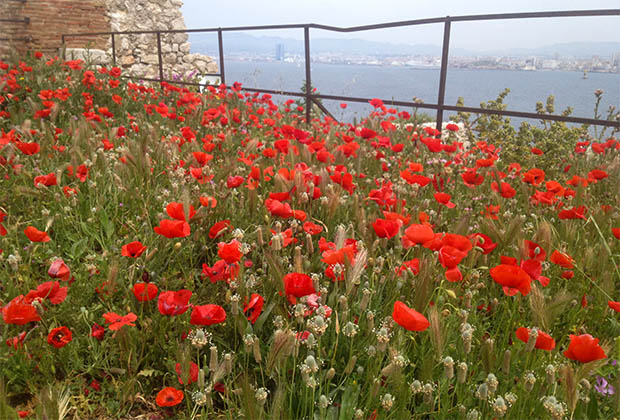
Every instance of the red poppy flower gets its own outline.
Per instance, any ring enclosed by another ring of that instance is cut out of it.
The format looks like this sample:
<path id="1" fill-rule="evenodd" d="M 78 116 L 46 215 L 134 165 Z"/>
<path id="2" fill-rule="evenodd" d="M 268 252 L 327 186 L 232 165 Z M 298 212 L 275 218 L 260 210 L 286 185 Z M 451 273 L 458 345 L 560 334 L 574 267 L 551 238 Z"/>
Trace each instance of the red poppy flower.
<path id="1" fill-rule="evenodd" d="M 377 218 L 373 224 L 373 228 L 376 234 L 380 238 L 385 238 L 389 239 L 395 236 L 398 232 L 402 223 L 400 221 L 392 220 Z"/>
<path id="2" fill-rule="evenodd" d="M 518 266 L 505 264 L 501 264 L 490 269 L 490 274 L 494 281 L 505 287 L 512 289 L 516 289 L 523 295 L 528 295 L 531 289 L 530 283 L 531 279 L 528 273 Z"/>
<path id="3" fill-rule="evenodd" d="M 126 315 L 122 316 L 117 314 L 113 312 L 108 312 L 103 314 L 103 319 L 104 317 L 106 323 L 110 324 L 109 329 L 113 331 L 121 329 L 124 325 L 131 326 L 135 326 L 134 321 L 138 318 L 135 314 L 130 312 Z"/>
<path id="4" fill-rule="evenodd" d="M 531 184 L 535 186 L 537 186 L 543 182 L 545 178 L 545 172 L 542 170 L 537 168 L 533 168 L 523 174 L 523 182 Z"/>
<path id="5" fill-rule="evenodd" d="M 68 287 L 60 287 L 59 281 L 49 281 L 39 285 L 36 290 L 32 290 L 26 295 L 25 300 L 27 302 L 31 302 L 35 300 L 35 299 L 40 300 L 49 299 L 51 304 L 58 304 L 63 303 L 67 296 Z"/>
<path id="6" fill-rule="evenodd" d="M 57 179 L 55 174 L 54 173 L 50 173 L 50 174 L 38 176 L 34 178 L 34 186 L 36 187 L 40 184 L 44 185 L 45 186 L 52 186 L 57 185 Z"/>
<path id="7" fill-rule="evenodd" d="M 571 269 L 575 266 L 573 264 L 575 260 L 571 257 L 567 254 L 562 253 L 556 250 L 554 250 L 550 257 L 551 262 L 564 268 Z"/>
<path id="8" fill-rule="evenodd" d="M 260 315 L 262 311 L 264 303 L 264 299 L 261 295 L 257 294 L 252 294 L 248 303 L 244 308 L 243 312 L 248 316 L 248 320 L 253 324 L 255 323 L 257 319 Z"/>
<path id="9" fill-rule="evenodd" d="M 581 219 L 586 220 L 585 213 L 587 213 L 587 208 L 584 206 L 580 206 L 574 208 L 561 210 L 558 214 L 558 218 L 563 220 L 568 219 Z"/>
<path id="10" fill-rule="evenodd" d="M 440 247 L 438 255 L 438 260 L 443 267 L 449 269 L 453 269 L 467 256 L 467 252 L 462 251 L 455 247 L 448 245 Z"/>
<path id="11" fill-rule="evenodd" d="M 443 192 L 438 192 L 433 194 L 437 202 L 449 208 L 453 208 L 457 205 L 450 201 L 451 197 L 451 195 Z"/>
<path id="12" fill-rule="evenodd" d="M 134 241 L 127 244 L 123 245 L 121 251 L 121 255 L 132 258 L 136 258 L 142 255 L 142 253 L 148 248 L 139 241 Z"/>
<path id="13" fill-rule="evenodd" d="M 435 235 L 430 225 L 425 223 L 423 224 L 413 224 L 408 227 L 404 232 L 403 242 L 403 246 L 407 247 L 419 244 L 423 244 L 430 241 L 434 239 Z"/>
<path id="14" fill-rule="evenodd" d="M 147 302 L 153 300 L 157 294 L 159 290 L 155 284 L 151 283 L 137 283 L 133 285 L 133 293 L 136 298 L 141 302 Z"/>
<path id="15" fill-rule="evenodd" d="M 230 176 L 227 178 L 226 187 L 230 189 L 239 187 L 244 181 L 244 178 L 241 176 Z"/>
<path id="16" fill-rule="evenodd" d="M 265 200 L 265 206 L 270 213 L 274 216 L 280 216 L 278 217 L 288 218 L 293 216 L 293 212 L 289 204 L 285 202 L 284 203 L 280 201 L 269 198 Z"/>
<path id="17" fill-rule="evenodd" d="M 72 333 L 66 326 L 62 326 L 53 329 L 49 332 L 47 340 L 48 343 L 56 348 L 61 348 L 72 341 Z"/>
<path id="18" fill-rule="evenodd" d="M 48 275 L 52 278 L 58 278 L 64 281 L 68 281 L 70 278 L 70 269 L 61 258 L 56 258 L 52 263 L 48 271 Z"/>
<path id="19" fill-rule="evenodd" d="M 167 387 L 158 392 L 156 398 L 156 402 L 158 406 L 163 407 L 171 407 L 177 405 L 181 403 L 184 397 L 183 391 L 176 389 L 172 387 Z"/>
<path id="20" fill-rule="evenodd" d="M 191 232 L 189 224 L 187 222 L 180 220 L 173 220 L 165 219 L 161 220 L 159 226 L 154 227 L 154 232 L 168 238 L 172 238 L 185 237 L 189 236 Z"/>
<path id="21" fill-rule="evenodd" d="M 176 363 L 175 368 L 176 374 L 177 372 L 179 382 L 181 385 L 186 384 L 190 384 L 198 380 L 199 368 L 196 363 L 189 361 L 189 370 L 183 373 L 181 367 L 181 363 Z M 184 375 L 187 379 L 185 382 L 183 379 Z"/>
<path id="22" fill-rule="evenodd" d="M 473 246 L 481 249 L 483 254 L 486 255 L 490 254 L 499 244 L 493 242 L 491 238 L 487 235 L 480 233 L 475 233 L 468 236 L 471 241 Z"/>
<path id="23" fill-rule="evenodd" d="M 604 351 L 598 343 L 600 339 L 592 337 L 590 334 L 574 335 L 570 334 L 570 343 L 568 349 L 563 354 L 568 358 L 582 363 L 586 363 L 597 360 L 603 359 L 607 357 Z"/>
<path id="24" fill-rule="evenodd" d="M 537 339 L 535 344 L 535 348 L 549 351 L 555 349 L 555 340 L 551 336 L 546 333 L 542 331 L 538 330 L 538 334 Z M 529 341 L 530 329 L 523 327 L 521 327 L 516 330 L 516 337 L 520 340 L 526 343 Z"/>
<path id="25" fill-rule="evenodd" d="M 7 215 L 7 214 L 0 210 L 0 236 L 6 236 L 7 232 L 6 228 L 2 225 L 2 223 Z"/>
<path id="26" fill-rule="evenodd" d="M 430 326 L 430 322 L 423 315 L 411 308 L 410 308 L 404 303 L 400 301 L 396 301 L 394 304 L 392 317 L 397 324 L 410 331 L 424 331 Z"/>
<path id="27" fill-rule="evenodd" d="M 167 291 L 160 293 L 158 300 L 158 306 L 159 312 L 163 315 L 173 316 L 185 313 L 190 307 L 189 303 L 192 293 L 190 290 L 182 289 L 178 291 Z"/>
<path id="28" fill-rule="evenodd" d="M 546 259 L 546 251 L 538 244 L 528 240 L 524 240 L 524 244 L 526 249 L 526 252 L 529 258 L 538 260 L 542 262 Z"/>
<path id="29" fill-rule="evenodd" d="M 15 298 L 2 308 L 3 320 L 6 324 L 24 325 L 30 322 L 40 321 L 41 319 L 35 307 L 33 307 L 30 303 L 26 303 L 24 296 L 20 295 Z"/>
<path id="30" fill-rule="evenodd" d="M 303 224 L 303 228 L 305 232 L 311 235 L 315 235 L 320 233 L 324 230 L 322 226 L 309 221 Z"/>
<path id="31" fill-rule="evenodd" d="M 291 295 L 297 298 L 301 298 L 301 297 L 316 293 L 311 277 L 303 273 L 289 273 L 284 276 L 283 281 L 285 289 L 285 293 L 288 295 Z"/>
<path id="32" fill-rule="evenodd" d="M 220 242 L 218 245 L 218 256 L 222 259 L 228 264 L 238 263 L 242 256 L 240 249 L 240 243 L 234 239 L 228 243 Z"/>
<path id="33" fill-rule="evenodd" d="M 25 235 L 33 242 L 48 242 L 51 240 L 47 233 L 39 230 L 32 226 L 28 226 L 24 231 Z"/>
<path id="34" fill-rule="evenodd" d="M 231 227 L 231 221 L 229 220 L 221 220 L 223 221 L 216 222 L 210 229 L 208 235 L 210 239 L 214 239 L 223 234 L 227 228 Z"/>
<path id="35" fill-rule="evenodd" d="M 612 228 L 612 232 L 613 236 L 617 239 L 620 239 L 620 228 Z"/>
<path id="36" fill-rule="evenodd" d="M 608 301 L 608 304 L 609 308 L 610 308 L 617 312 L 620 312 L 620 302 L 610 301 Z"/>
<path id="37" fill-rule="evenodd" d="M 23 331 L 18 335 L 7 339 L 5 343 L 9 347 L 11 347 L 16 350 L 21 348 L 23 347 L 23 343 L 26 337 L 26 331 Z"/>
<path id="38" fill-rule="evenodd" d="M 172 202 L 167 205 L 166 210 L 167 214 L 173 219 L 187 222 L 186 216 L 183 204 L 178 202 Z M 196 211 L 191 204 L 189 207 L 189 219 L 191 219 L 196 215 Z"/>
<path id="39" fill-rule="evenodd" d="M 377 133 L 374 130 L 364 127 L 360 130 L 360 136 L 365 139 L 371 139 L 375 137 L 376 137 Z"/>
<path id="40" fill-rule="evenodd" d="M 105 328 L 102 326 L 96 323 L 94 323 L 91 328 L 91 333 L 90 335 L 99 341 L 103 340 L 105 333 Z"/>
<path id="41" fill-rule="evenodd" d="M 213 304 L 209 304 L 205 305 L 199 306 L 194 306 L 191 314 L 190 321 L 191 325 L 205 325 L 207 326 L 225 322 L 226 318 L 226 314 L 225 310 L 221 306 Z"/>
<path id="42" fill-rule="evenodd" d="M 202 273 L 203 277 L 209 277 L 211 283 L 215 283 L 221 280 L 225 280 L 227 281 L 236 278 L 239 271 L 239 265 L 235 263 L 230 265 L 223 260 L 219 260 L 211 267 L 205 264 L 202 265 Z"/>

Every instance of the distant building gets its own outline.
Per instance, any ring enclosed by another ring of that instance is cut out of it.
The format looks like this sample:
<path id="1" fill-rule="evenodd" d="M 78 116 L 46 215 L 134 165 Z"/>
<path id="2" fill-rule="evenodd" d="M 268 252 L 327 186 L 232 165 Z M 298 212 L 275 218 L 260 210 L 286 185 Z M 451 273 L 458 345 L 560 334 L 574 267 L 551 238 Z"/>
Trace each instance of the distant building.
<path id="1" fill-rule="evenodd" d="M 284 51 L 284 46 L 282 43 L 278 43 L 277 45 L 276 43 L 275 60 L 278 61 L 283 61 L 284 59 L 285 52 Z"/>

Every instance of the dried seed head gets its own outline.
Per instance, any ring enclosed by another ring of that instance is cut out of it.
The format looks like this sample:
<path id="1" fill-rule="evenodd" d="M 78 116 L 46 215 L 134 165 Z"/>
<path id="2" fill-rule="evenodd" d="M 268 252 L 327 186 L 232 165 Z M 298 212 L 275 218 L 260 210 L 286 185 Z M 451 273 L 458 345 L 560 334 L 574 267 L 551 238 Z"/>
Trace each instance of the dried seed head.
<path id="1" fill-rule="evenodd" d="M 535 347 L 536 342 L 538 337 L 538 330 L 537 328 L 534 328 L 530 329 L 528 341 L 526 346 L 525 349 L 526 352 L 532 352 Z"/>
<path id="2" fill-rule="evenodd" d="M 504 398 L 509 407 L 511 407 L 516 402 L 517 398 L 517 396 L 513 393 L 509 393 L 511 392 L 504 394 Z"/>
<path id="3" fill-rule="evenodd" d="M 498 396 L 493 402 L 492 408 L 495 415 L 499 417 L 503 417 L 507 411 L 508 407 L 506 404 L 504 399 L 500 396 Z"/>
<path id="4" fill-rule="evenodd" d="M 479 420 L 480 418 L 480 414 L 476 409 L 472 409 L 467 413 L 466 420 Z"/>
<path id="5" fill-rule="evenodd" d="M 255 395 L 255 399 L 260 405 L 264 405 L 268 397 L 269 390 L 263 387 L 256 389 Z"/>
<path id="6" fill-rule="evenodd" d="M 478 386 L 478 387 L 475 393 L 475 397 L 481 400 L 486 400 L 488 397 L 488 386 L 485 384 L 487 383 L 483 383 Z"/>
<path id="7" fill-rule="evenodd" d="M 418 380 L 414 380 L 410 385 L 411 393 L 414 395 L 418 394 L 418 393 L 422 392 L 422 383 Z"/>
<path id="8" fill-rule="evenodd" d="M 533 373 L 534 372 L 527 372 L 524 377 L 523 382 L 524 383 L 524 387 L 528 392 L 532 391 L 537 379 Z"/>
<path id="9" fill-rule="evenodd" d="M 467 376 L 468 366 L 466 362 L 460 362 L 457 366 L 457 379 L 458 383 L 463 384 L 466 380 Z"/>
<path id="10" fill-rule="evenodd" d="M 345 325 L 342 330 L 344 335 L 350 338 L 353 338 L 359 331 L 359 326 L 349 321 Z"/>
<path id="11" fill-rule="evenodd" d="M 394 399 L 392 395 L 388 393 L 386 393 L 380 399 L 382 407 L 387 411 L 388 411 L 392 408 L 394 401 Z"/>
<path id="12" fill-rule="evenodd" d="M 493 373 L 489 373 L 486 379 L 485 383 L 487 384 L 490 396 L 496 392 L 498 385 L 498 381 L 496 377 Z"/>
<path id="13" fill-rule="evenodd" d="M 557 370 L 557 369 L 554 365 L 550 364 L 545 368 L 546 376 L 546 381 L 549 385 L 553 385 L 556 381 L 555 377 Z"/>
<path id="14" fill-rule="evenodd" d="M 322 394 L 319 398 L 318 404 L 320 408 L 324 410 L 325 409 L 330 405 L 331 405 L 331 401 L 326 396 Z"/>
<path id="15" fill-rule="evenodd" d="M 443 359 L 444 371 L 444 376 L 448 379 L 452 379 L 454 376 L 454 360 L 449 356 L 448 356 Z"/>
<path id="16" fill-rule="evenodd" d="M 563 419 L 567 411 L 567 407 L 565 403 L 559 401 L 553 396 L 545 396 L 541 398 L 543 406 L 547 411 L 551 417 L 551 418 L 555 420 L 559 420 Z"/>

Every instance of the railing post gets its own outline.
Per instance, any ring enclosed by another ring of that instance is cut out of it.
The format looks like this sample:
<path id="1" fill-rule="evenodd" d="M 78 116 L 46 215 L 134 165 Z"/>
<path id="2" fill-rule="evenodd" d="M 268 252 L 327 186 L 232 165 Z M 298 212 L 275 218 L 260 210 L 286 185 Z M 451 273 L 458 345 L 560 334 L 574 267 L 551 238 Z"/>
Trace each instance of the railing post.
<path id="1" fill-rule="evenodd" d="M 444 29 L 441 65 L 438 98 L 437 104 L 438 104 L 436 119 L 436 129 L 442 131 L 443 115 L 443 110 L 445 95 L 447 72 L 449 57 L 449 46 L 450 38 L 451 20 L 450 16 L 446 16 L 444 23 Z"/>
<path id="2" fill-rule="evenodd" d="M 220 75 L 221 83 L 224 84 L 226 83 L 225 74 L 224 55 L 223 46 L 223 40 L 222 31 L 220 27 L 218 30 L 218 35 L 219 57 L 219 71 Z"/>
<path id="3" fill-rule="evenodd" d="M 116 62 L 115 43 L 115 35 L 113 32 L 111 35 L 111 42 L 112 54 L 112 58 L 113 66 L 116 66 Z"/>
<path id="4" fill-rule="evenodd" d="M 156 33 L 157 37 L 157 45 L 159 73 L 160 84 L 162 80 L 163 82 L 163 63 L 162 58 L 161 37 L 161 32 L 157 31 Z"/>
<path id="5" fill-rule="evenodd" d="M 305 61 L 305 67 L 306 79 L 305 86 L 306 90 L 305 94 L 306 100 L 306 108 L 305 112 L 306 116 L 306 123 L 309 124 L 310 120 L 312 104 L 311 79 L 310 50 L 309 33 L 309 26 L 304 26 L 304 39 Z"/>

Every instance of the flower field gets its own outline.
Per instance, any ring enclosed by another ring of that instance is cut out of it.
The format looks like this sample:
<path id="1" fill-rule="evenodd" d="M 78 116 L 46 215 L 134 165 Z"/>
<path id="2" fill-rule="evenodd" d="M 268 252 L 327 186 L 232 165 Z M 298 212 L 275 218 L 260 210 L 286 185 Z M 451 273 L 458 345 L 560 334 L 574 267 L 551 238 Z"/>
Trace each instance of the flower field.
<path id="1" fill-rule="evenodd" d="M 306 125 L 302 106 L 290 100 L 278 106 L 270 96 L 244 92 L 241 85 L 209 87 L 203 93 L 168 84 L 144 85 L 124 79 L 119 68 L 89 68 L 85 63 L 33 55 L 14 62 L 0 62 L 0 334 L 0 418 L 283 419 L 614 419 L 620 414 L 620 269 L 620 142 L 610 135 L 595 138 L 577 127 L 560 142 L 532 140 L 518 147 L 510 144 L 505 125 L 489 123 L 475 131 L 467 119 L 448 125 L 443 134 L 421 125 L 418 117 L 373 99 L 374 111 L 356 127 L 319 116 Z M 564 126 L 555 122 L 540 135 L 556 138 Z"/>

